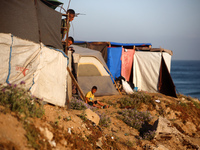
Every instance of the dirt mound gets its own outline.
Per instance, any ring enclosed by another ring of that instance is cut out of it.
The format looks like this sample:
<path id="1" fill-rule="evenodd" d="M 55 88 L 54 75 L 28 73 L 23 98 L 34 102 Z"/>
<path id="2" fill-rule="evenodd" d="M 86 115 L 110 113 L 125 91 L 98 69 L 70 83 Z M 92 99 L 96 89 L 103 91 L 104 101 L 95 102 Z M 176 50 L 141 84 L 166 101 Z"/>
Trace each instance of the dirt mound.
<path id="1" fill-rule="evenodd" d="M 100 117 L 104 116 L 104 120 L 98 125 L 85 118 L 83 110 L 70 110 L 48 104 L 44 105 L 45 115 L 41 118 L 23 117 L 25 116 L 13 112 L 2 106 L 0 106 L 0 149 L 4 149 L 8 150 L 15 149 L 15 150 L 22 149 L 68 149 L 66 150 L 75 149 L 103 149 L 107 150 L 114 149 L 176 149 L 199 149 L 200 137 L 200 105 L 199 101 L 181 95 L 177 98 L 170 97 L 157 93 L 142 93 L 138 93 L 137 97 L 132 95 L 125 95 L 111 96 L 97 97 L 98 100 L 111 106 L 107 109 L 93 109 Z M 131 124 L 133 120 L 129 120 L 130 123 L 126 122 L 125 118 L 122 114 L 128 108 L 132 108 L 137 114 L 144 115 L 140 112 L 149 112 L 151 116 L 151 120 L 147 122 L 137 129 Z M 153 127 L 158 119 L 162 120 L 159 124 L 159 130 Z M 106 121 L 105 116 L 109 117 L 110 121 L 105 127 Z"/>

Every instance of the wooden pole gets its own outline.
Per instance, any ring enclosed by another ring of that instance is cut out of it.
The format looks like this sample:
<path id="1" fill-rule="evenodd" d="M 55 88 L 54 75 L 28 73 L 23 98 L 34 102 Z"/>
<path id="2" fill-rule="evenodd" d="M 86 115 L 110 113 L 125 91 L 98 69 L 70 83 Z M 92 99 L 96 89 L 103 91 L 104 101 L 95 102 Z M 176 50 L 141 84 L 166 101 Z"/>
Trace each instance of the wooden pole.
<path id="1" fill-rule="evenodd" d="M 120 94 L 121 96 L 122 94 L 120 91 L 118 86 L 115 81 L 113 75 L 112 77 L 112 73 L 111 76 L 116 86 L 118 91 Z"/>
<path id="2" fill-rule="evenodd" d="M 78 82 L 77 82 L 69 68 L 68 66 L 67 69 L 68 71 L 70 76 L 77 87 L 80 93 L 80 95 L 81 99 L 85 101 L 86 102 L 85 96 L 82 90 L 78 84 Z"/>
<path id="3" fill-rule="evenodd" d="M 66 55 L 67 55 L 68 49 L 68 42 L 69 28 L 69 13 L 65 14 L 62 15 L 65 16 L 67 21 L 66 20 L 66 24 L 63 28 L 63 34 L 64 32 L 62 39 L 63 38 L 64 40 L 65 35 L 66 35 L 66 37 L 65 41 L 62 41 L 62 42 L 65 46 L 64 50 Z M 65 31 L 67 33 L 65 34 Z"/>
<path id="4" fill-rule="evenodd" d="M 66 100 L 66 104 L 68 109 L 70 109 L 70 104 L 72 96 L 72 80 L 70 76 L 68 74 L 67 79 L 67 85 Z M 71 51 L 68 52 L 69 64 L 69 70 L 71 70 Z"/>
<path id="5" fill-rule="evenodd" d="M 67 29 L 66 42 L 65 49 L 65 53 L 68 54 L 68 42 L 69 28 L 69 12 L 67 15 L 67 24 L 66 25 L 68 29 Z"/>

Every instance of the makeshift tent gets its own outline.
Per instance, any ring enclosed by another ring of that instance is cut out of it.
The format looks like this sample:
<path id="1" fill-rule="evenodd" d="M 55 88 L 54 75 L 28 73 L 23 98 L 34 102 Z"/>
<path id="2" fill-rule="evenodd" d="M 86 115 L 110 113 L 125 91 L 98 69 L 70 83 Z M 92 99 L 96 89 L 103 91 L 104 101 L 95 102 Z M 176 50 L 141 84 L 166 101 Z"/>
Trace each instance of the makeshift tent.
<path id="1" fill-rule="evenodd" d="M 160 52 L 154 52 L 144 51 L 146 52 L 139 51 L 135 51 L 134 60 L 133 58 L 134 63 L 133 68 L 133 82 L 136 87 L 138 87 L 138 90 L 141 90 L 151 92 L 158 92 L 158 88 L 160 71 L 161 61 L 162 53 Z M 171 55 L 165 52 L 163 52 L 163 56 L 166 63 L 167 67 L 170 73 L 171 58 Z M 162 84 L 169 84 L 166 82 Z"/>
<path id="2" fill-rule="evenodd" d="M 98 88 L 97 92 L 94 94 L 98 96 L 107 95 L 113 95 L 118 94 L 112 82 L 111 78 L 109 74 L 110 72 L 100 52 L 86 48 L 81 47 L 76 45 L 73 45 L 75 52 L 73 55 L 74 57 L 74 62 L 76 63 L 77 71 L 77 78 L 79 85 L 85 94 L 91 90 L 92 86 L 97 86 Z"/>
<path id="3" fill-rule="evenodd" d="M 18 84 L 22 81 L 25 81 L 25 87 L 31 91 L 32 95 L 41 98 L 45 101 L 56 105 L 63 106 L 65 105 L 66 98 L 67 78 L 67 72 L 66 67 L 67 69 L 68 60 L 67 56 L 61 51 L 57 49 L 48 48 L 41 43 L 40 44 L 25 40 L 12 35 L 13 34 L 8 34 L 0 33 L 0 65 L 1 63 L 0 72 L 0 84 L 4 84 L 9 83 L 14 84 Z"/>
<path id="4" fill-rule="evenodd" d="M 133 82 L 136 87 L 140 90 L 151 92 L 160 92 L 164 94 L 176 97 L 175 87 L 172 80 L 170 75 L 171 55 L 173 55 L 172 51 L 160 48 L 151 48 L 151 43 L 127 43 L 105 42 L 88 42 L 76 41 L 75 43 L 82 46 L 88 47 L 90 44 L 97 45 L 101 43 L 107 44 L 108 48 L 107 49 L 107 64 L 110 71 L 115 79 L 120 76 L 124 76 L 127 80 Z M 131 50 L 135 52 L 133 60 L 129 60 L 129 58 L 132 57 L 132 54 L 128 54 L 126 52 L 130 52 Z M 163 61 L 166 63 L 161 63 L 161 57 L 163 53 Z M 94 50 L 96 48 L 93 46 Z M 126 56 L 130 55 L 130 57 Z M 134 63 L 131 65 L 132 62 Z"/>
<path id="5" fill-rule="evenodd" d="M 1 16 L 0 19 L 0 33 L 11 33 L 15 36 L 38 43 L 42 42 L 45 45 L 51 46 L 57 48 L 62 49 L 61 37 L 60 33 L 61 27 L 61 22 L 62 14 L 56 11 L 49 7 L 39 0 L 1 0 L 0 7 L 0 12 Z"/>

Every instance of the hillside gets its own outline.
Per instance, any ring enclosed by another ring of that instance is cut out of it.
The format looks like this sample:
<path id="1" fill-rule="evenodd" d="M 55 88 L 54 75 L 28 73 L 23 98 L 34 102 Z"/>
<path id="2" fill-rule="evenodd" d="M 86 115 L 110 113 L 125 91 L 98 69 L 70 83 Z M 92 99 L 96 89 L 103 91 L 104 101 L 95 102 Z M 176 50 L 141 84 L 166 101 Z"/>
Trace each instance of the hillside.
<path id="1" fill-rule="evenodd" d="M 101 117 L 98 125 L 88 120 L 84 114 L 86 107 L 82 101 L 73 98 L 71 106 L 72 109 L 63 108 L 47 104 L 43 106 L 41 105 L 42 101 L 36 98 L 31 97 L 25 90 L 18 89 L 10 84 L 10 87 L 1 87 L 0 98 L 0 149 L 10 150 L 33 149 L 51 149 L 60 150 L 65 149 L 69 150 L 74 149 L 103 149 L 107 150 L 126 149 L 138 150 L 147 149 L 157 150 L 190 149 L 200 149 L 200 103 L 198 99 L 196 99 L 182 95 L 178 95 L 178 98 L 173 98 L 157 93 L 136 92 L 132 95 L 121 95 L 97 97 L 98 100 L 110 106 L 108 109 L 100 109 L 90 108 Z"/>

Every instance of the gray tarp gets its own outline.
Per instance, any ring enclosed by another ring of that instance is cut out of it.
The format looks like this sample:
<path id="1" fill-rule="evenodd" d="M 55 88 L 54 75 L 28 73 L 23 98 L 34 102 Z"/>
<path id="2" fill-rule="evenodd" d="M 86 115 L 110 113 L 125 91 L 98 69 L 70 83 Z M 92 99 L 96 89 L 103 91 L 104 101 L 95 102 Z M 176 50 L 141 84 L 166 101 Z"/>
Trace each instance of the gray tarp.
<path id="1" fill-rule="evenodd" d="M 0 5 L 0 33 L 10 33 L 14 35 L 15 36 L 32 41 L 38 43 L 42 42 L 46 45 L 61 49 L 62 49 L 62 45 L 60 35 L 62 14 L 50 8 L 43 3 L 39 0 L 1 0 Z"/>

